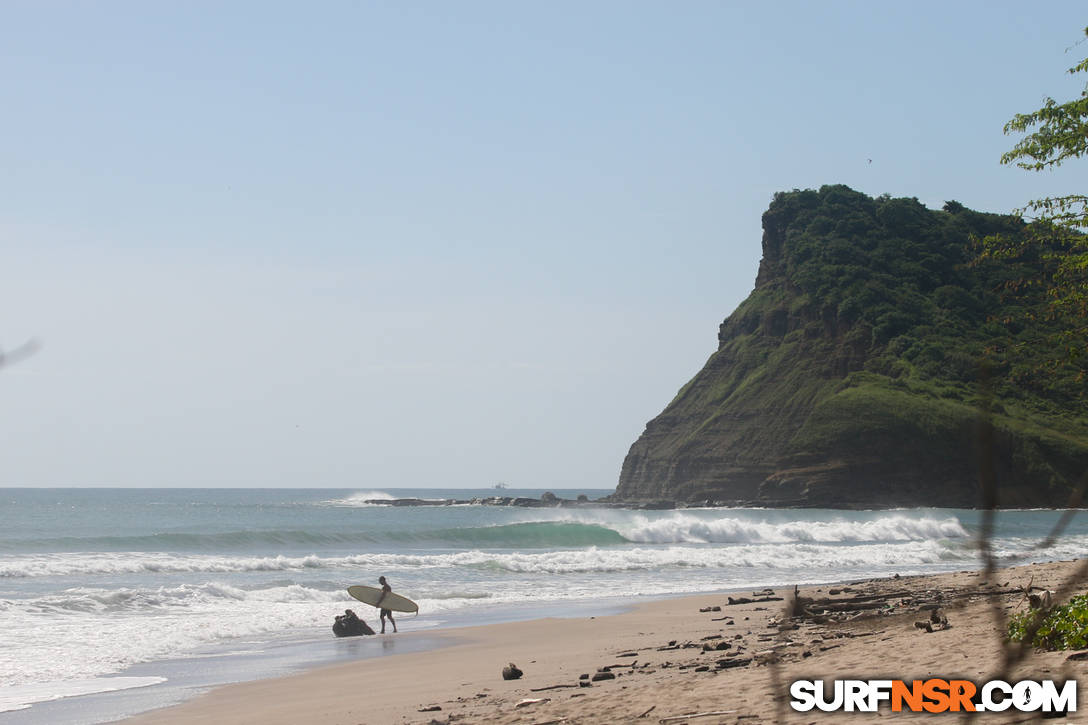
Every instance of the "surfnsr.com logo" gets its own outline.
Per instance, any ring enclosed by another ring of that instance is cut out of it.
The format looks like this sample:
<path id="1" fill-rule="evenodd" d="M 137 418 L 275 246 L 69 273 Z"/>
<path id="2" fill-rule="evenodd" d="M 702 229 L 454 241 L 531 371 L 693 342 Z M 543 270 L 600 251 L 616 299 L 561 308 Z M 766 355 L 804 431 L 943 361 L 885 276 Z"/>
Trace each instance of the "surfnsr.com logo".
<path id="1" fill-rule="evenodd" d="M 992 680 L 979 686 L 968 680 L 930 678 L 922 680 L 835 680 L 829 689 L 822 680 L 796 680 L 790 686 L 791 706 L 795 711 L 806 712 L 815 708 L 822 711 L 875 712 L 887 703 L 892 712 L 906 711 L 935 713 L 952 712 L 1002 712 L 1011 708 L 1023 712 L 1076 712 L 1077 680 L 1066 680 L 1060 686 L 1053 680 L 1025 680 L 1014 683 Z"/>

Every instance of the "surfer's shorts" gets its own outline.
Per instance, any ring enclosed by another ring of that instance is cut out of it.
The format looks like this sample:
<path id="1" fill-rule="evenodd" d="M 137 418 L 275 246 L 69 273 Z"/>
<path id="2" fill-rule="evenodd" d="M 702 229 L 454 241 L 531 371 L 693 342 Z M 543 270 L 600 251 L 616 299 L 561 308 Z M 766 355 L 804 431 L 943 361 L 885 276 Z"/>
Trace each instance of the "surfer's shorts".
<path id="1" fill-rule="evenodd" d="M 381 609 L 380 612 L 380 617 L 384 617 L 387 616 L 392 617 L 392 611 L 388 609 Z"/>

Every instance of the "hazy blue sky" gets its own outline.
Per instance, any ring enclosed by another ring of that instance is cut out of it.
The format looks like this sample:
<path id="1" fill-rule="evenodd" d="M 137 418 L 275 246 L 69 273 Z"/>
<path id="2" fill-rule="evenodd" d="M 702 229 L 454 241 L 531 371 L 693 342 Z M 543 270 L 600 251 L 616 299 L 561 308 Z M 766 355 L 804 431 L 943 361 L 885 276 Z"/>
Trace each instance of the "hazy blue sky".
<path id="1" fill-rule="evenodd" d="M 1088 22 L 1084 2 L 792 2 L 72 3 L 7 1 L 0 6 L 0 341 L 8 349 L 34 336 L 44 343 L 38 355 L 0 373 L 0 485 L 423 487 L 427 486 L 612 487 L 629 445 L 716 348 L 717 326 L 751 290 L 760 256 L 760 217 L 775 191 L 842 182 L 867 193 L 917 197 L 932 208 L 951 198 L 981 210 L 1006 212 L 1041 194 L 1084 191 L 1088 161 L 1045 175 L 999 166 L 998 156 L 1015 142 L 1000 130 L 1014 113 L 1077 94 L 1085 82 L 1063 72 L 1088 53 L 1082 29 Z"/>

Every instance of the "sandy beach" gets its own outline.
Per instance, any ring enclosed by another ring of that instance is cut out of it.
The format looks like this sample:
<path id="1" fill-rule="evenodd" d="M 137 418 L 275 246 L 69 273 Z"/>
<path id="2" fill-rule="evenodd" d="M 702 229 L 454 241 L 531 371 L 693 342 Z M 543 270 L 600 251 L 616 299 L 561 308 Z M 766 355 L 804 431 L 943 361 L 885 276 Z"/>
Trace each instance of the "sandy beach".
<path id="1" fill-rule="evenodd" d="M 873 721 L 893 715 L 896 721 L 931 720 L 935 714 L 793 712 L 784 698 L 776 705 L 775 692 L 786 694 L 790 682 L 799 679 L 923 679 L 937 677 L 986 681 L 996 671 L 1002 650 L 993 614 L 995 602 L 1006 612 L 1023 611 L 1025 586 L 1057 589 L 1079 562 L 1050 562 L 1000 570 L 987 582 L 978 571 L 893 578 L 800 588 L 799 595 L 809 614 L 789 620 L 783 616 L 793 590 L 691 596 L 639 604 L 629 612 L 607 617 L 538 620 L 447 630 L 445 646 L 427 652 L 389 656 L 315 670 L 298 675 L 222 687 L 182 704 L 126 720 L 129 725 L 180 725 L 200 722 L 333 725 L 397 723 L 600 723 L 655 722 L 734 723 Z M 1014 670 L 1014 679 L 1080 679 L 1088 664 L 1059 653 L 1035 653 Z M 984 722 L 1029 722 L 1039 716 L 1014 711 L 979 715 Z M 936 602 L 949 623 L 929 633 L 915 624 L 927 620 Z M 510 662 L 525 672 L 521 679 L 505 681 L 500 672 Z M 414 637 L 407 619 L 398 637 Z M 1068 716 L 1067 722 L 1085 721 L 1080 712 Z M 730 604 L 729 596 L 753 601 Z"/>

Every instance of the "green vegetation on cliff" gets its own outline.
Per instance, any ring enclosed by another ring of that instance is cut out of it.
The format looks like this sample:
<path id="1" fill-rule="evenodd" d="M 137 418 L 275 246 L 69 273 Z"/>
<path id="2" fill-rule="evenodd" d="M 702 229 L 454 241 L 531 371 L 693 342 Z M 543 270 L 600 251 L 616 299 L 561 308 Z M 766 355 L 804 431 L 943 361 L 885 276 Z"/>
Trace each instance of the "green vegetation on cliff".
<path id="1" fill-rule="evenodd" d="M 937 212 L 913 199 L 870 197 L 840 185 L 825 188 L 777 194 L 764 216 L 763 256 L 754 291 L 720 327 L 718 350 L 636 442 L 624 463 L 617 495 L 622 498 L 749 500 L 765 503 L 823 505 L 977 505 L 974 430 L 980 404 L 993 411 L 998 447 L 995 453 L 1004 505 L 1061 505 L 1088 461 L 1088 417 L 1084 416 L 1084 359 L 1057 358 L 1045 343 L 1070 322 L 1047 314 L 1044 290 L 1020 282 L 1037 277 L 1040 265 L 1053 264 L 1053 253 L 978 263 L 974 240 L 993 235 L 1016 236 L 1031 232 L 1020 218 L 974 212 L 953 201 Z"/>

